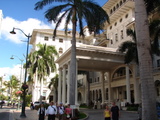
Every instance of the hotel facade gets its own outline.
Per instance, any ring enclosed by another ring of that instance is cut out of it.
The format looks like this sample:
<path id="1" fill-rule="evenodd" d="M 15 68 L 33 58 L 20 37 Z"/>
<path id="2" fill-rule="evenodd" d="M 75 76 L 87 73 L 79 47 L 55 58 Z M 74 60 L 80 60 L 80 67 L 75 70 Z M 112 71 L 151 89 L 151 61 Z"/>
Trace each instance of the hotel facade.
<path id="1" fill-rule="evenodd" d="M 95 101 L 101 104 L 108 103 L 119 100 L 122 106 L 124 106 L 126 102 L 138 104 L 141 103 L 141 83 L 139 79 L 139 70 L 137 64 L 133 62 L 129 64 L 124 64 L 124 54 L 119 52 L 118 49 L 121 44 L 126 41 L 130 41 L 133 39 L 129 36 L 127 36 L 126 31 L 128 29 L 134 29 L 135 25 L 135 8 L 134 0 L 109 0 L 101 7 L 108 13 L 110 20 L 110 24 L 106 23 L 104 32 L 100 35 L 95 36 L 89 33 L 87 27 L 84 30 L 86 36 L 84 39 L 80 38 L 78 32 L 77 35 L 76 56 L 77 64 L 76 96 L 75 100 L 77 105 L 90 102 L 94 103 Z M 48 77 L 44 84 L 45 86 L 43 90 L 44 100 L 47 102 L 58 99 L 58 103 L 62 102 L 65 104 L 69 103 L 69 96 L 70 92 L 69 90 L 70 78 L 69 74 L 70 70 L 71 46 L 72 34 L 69 30 L 67 37 L 63 31 L 58 31 L 57 36 L 55 40 L 52 39 L 53 34 L 53 30 L 45 29 L 34 29 L 32 35 L 31 42 L 29 43 L 33 45 L 32 51 L 37 50 L 36 45 L 39 43 L 43 44 L 54 45 L 61 56 L 56 60 L 57 68 L 57 73 L 59 74 L 58 89 L 58 98 L 56 98 L 55 94 L 55 90 L 50 90 L 47 88 L 47 84 L 54 75 L 54 74 Z M 153 60 L 153 69 L 156 92 L 157 92 L 157 101 L 160 101 L 160 86 L 159 82 L 160 78 L 160 58 L 154 55 Z M 38 101 L 40 94 L 39 95 L 40 85 L 35 75 L 34 85 L 33 83 L 32 88 L 32 101 Z M 88 72 L 88 79 L 86 74 L 79 73 L 78 71 L 83 71 Z"/>

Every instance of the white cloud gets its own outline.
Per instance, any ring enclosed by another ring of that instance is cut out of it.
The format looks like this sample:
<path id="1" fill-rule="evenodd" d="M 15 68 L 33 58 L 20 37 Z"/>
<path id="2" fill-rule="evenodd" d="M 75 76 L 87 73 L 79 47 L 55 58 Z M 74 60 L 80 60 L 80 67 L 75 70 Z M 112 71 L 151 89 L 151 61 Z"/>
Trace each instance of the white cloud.
<path id="1" fill-rule="evenodd" d="M 7 17 L 3 19 L 1 29 L 1 35 L 5 40 L 9 40 L 15 43 L 21 43 L 21 40 L 25 40 L 27 38 L 22 34 L 23 33 L 17 30 L 15 31 L 16 33 L 16 35 L 14 35 L 10 34 L 10 31 L 14 28 L 12 27 L 19 28 L 24 31 L 26 35 L 31 34 L 32 34 L 33 29 L 54 29 L 55 25 L 55 23 L 52 23 L 50 26 L 48 23 L 48 25 L 41 21 L 37 19 L 33 18 L 29 18 L 25 21 L 19 21 L 14 19 L 10 17 Z M 65 25 L 65 21 L 64 19 L 58 28 L 59 30 L 63 30 Z M 70 25 L 67 27 L 70 29 L 73 27 Z"/>
<path id="2" fill-rule="evenodd" d="M 20 40 L 26 40 L 26 38 L 24 34 L 18 30 L 15 30 L 16 34 L 17 35 L 14 35 L 10 34 L 10 31 L 12 31 L 13 27 L 18 28 L 19 28 L 25 32 L 25 34 L 32 34 L 33 29 L 54 29 L 55 27 L 55 23 L 50 24 L 46 24 L 43 22 L 37 19 L 33 18 L 28 18 L 28 19 L 24 21 L 20 21 L 7 16 L 8 17 L 3 18 L 1 26 L 1 39 L 10 41 L 16 44 L 24 43 Z M 9 77 L 12 75 L 14 75 L 18 77 L 19 79 L 20 73 L 20 65 L 16 65 L 12 68 L 7 67 L 1 68 L 0 69 L 0 76 L 4 76 L 5 79 L 9 80 Z M 58 28 L 59 30 L 63 30 L 65 25 L 65 21 L 64 19 Z M 68 27 L 70 30 L 72 27 L 72 26 L 70 23 Z"/>
<path id="3" fill-rule="evenodd" d="M 6 67 L 2 68 L 0 68 L 1 73 L 0 71 L 0 77 L 3 77 L 4 80 L 10 80 L 8 79 L 12 76 L 10 75 L 14 75 L 19 79 L 20 79 L 20 75 L 22 75 L 21 78 L 22 79 L 24 75 L 23 69 L 21 73 L 21 66 L 19 63 L 18 65 L 14 65 L 13 68 Z"/>

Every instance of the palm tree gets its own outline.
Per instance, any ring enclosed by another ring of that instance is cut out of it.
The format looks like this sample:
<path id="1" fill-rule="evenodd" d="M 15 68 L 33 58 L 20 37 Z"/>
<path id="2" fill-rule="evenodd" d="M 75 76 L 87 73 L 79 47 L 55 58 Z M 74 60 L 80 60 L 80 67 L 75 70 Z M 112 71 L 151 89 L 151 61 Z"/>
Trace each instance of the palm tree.
<path id="1" fill-rule="evenodd" d="M 35 51 L 32 54 L 31 52 L 29 56 L 30 70 L 29 68 L 30 72 L 29 71 L 30 75 L 30 78 L 32 78 L 35 73 L 38 77 L 38 81 L 39 80 L 41 85 L 40 86 L 40 102 L 42 102 L 42 98 L 43 84 L 43 80 L 45 80 L 47 76 L 49 76 L 52 71 L 53 73 L 56 69 L 56 66 L 54 60 L 56 59 L 54 58 L 58 56 L 58 54 L 54 46 L 48 46 L 45 44 L 38 44 L 39 50 Z"/>
<path id="2" fill-rule="evenodd" d="M 70 74 L 70 91 L 69 102 L 71 105 L 75 105 L 75 96 L 76 70 L 76 28 L 78 23 L 79 23 L 80 35 L 84 37 L 83 28 L 83 20 L 85 20 L 87 24 L 89 31 L 91 32 L 99 33 L 101 29 L 103 29 L 105 22 L 108 21 L 109 23 L 109 19 L 107 14 L 105 10 L 102 9 L 99 5 L 92 1 L 88 0 L 41 0 L 35 4 L 35 10 L 39 10 L 44 8 L 43 7 L 49 4 L 57 2 L 63 2 L 67 4 L 52 7 L 45 12 L 45 16 L 48 20 L 50 22 L 54 21 L 56 24 L 56 26 L 54 30 L 54 34 L 53 37 L 57 36 L 56 35 L 56 31 L 62 20 L 62 19 L 66 19 L 65 25 L 64 30 L 65 28 L 65 32 L 67 35 L 68 25 L 71 21 L 72 25 L 72 44 L 71 51 Z M 60 18 L 59 16 L 60 14 Z"/>
<path id="3" fill-rule="evenodd" d="M 10 77 L 10 81 L 6 81 L 5 80 L 4 85 L 10 89 L 10 100 L 12 101 L 13 96 L 15 91 L 19 88 L 20 82 L 17 78 L 17 77 L 13 75 Z"/>
<path id="4" fill-rule="evenodd" d="M 121 44 L 118 49 L 118 51 L 123 52 L 121 53 L 125 53 L 125 59 L 124 60 L 125 64 L 129 64 L 130 62 L 135 61 L 138 65 L 138 56 L 137 49 L 136 38 L 135 31 L 131 29 L 127 29 L 126 34 L 127 32 L 127 35 L 132 37 L 132 41 L 126 41 Z"/>
<path id="5" fill-rule="evenodd" d="M 149 30 L 150 28 L 150 33 L 152 44 L 151 43 L 152 47 L 152 53 L 157 54 L 155 55 L 160 56 L 160 45 L 159 41 L 160 29 L 160 20 L 154 20 L 150 23 Z"/>
<path id="6" fill-rule="evenodd" d="M 57 73 L 55 76 L 55 77 L 52 78 L 48 86 L 49 89 L 52 89 L 53 88 L 55 92 L 55 99 L 57 102 L 58 90 L 58 79 L 59 77 Z"/>
<path id="7" fill-rule="evenodd" d="M 146 10 L 146 5 L 144 0 L 135 0 L 135 17 L 136 33 L 137 45 L 138 55 L 140 74 L 141 85 L 142 105 L 142 119 L 145 120 L 150 120 L 152 119 L 157 120 L 156 105 L 156 99 L 154 82 L 153 78 L 152 67 L 152 58 L 150 53 L 151 51 L 150 38 L 149 31 L 148 18 Z M 152 0 L 147 0 L 150 1 Z"/>

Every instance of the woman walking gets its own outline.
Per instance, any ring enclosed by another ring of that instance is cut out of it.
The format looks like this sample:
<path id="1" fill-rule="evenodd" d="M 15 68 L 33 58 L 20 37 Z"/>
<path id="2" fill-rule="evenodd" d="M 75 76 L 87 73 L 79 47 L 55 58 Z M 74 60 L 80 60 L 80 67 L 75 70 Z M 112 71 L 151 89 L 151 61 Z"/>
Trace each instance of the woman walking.
<path id="1" fill-rule="evenodd" d="M 105 119 L 103 120 L 111 120 L 111 113 L 110 109 L 108 105 L 106 105 L 106 109 L 104 111 L 104 117 Z"/>

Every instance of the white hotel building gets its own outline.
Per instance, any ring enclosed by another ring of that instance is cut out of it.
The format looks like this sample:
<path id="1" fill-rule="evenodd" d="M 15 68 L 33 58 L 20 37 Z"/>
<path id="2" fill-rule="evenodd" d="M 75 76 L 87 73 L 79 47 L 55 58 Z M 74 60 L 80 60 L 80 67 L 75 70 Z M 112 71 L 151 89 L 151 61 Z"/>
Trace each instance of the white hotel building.
<path id="1" fill-rule="evenodd" d="M 104 4 L 103 9 L 108 13 L 110 20 L 110 24 L 106 24 L 105 30 L 104 34 L 94 37 L 93 35 L 89 35 L 86 28 L 86 36 L 84 40 L 79 37 L 77 32 L 77 57 L 76 55 L 77 63 L 77 70 L 89 71 L 90 87 L 90 99 L 93 101 L 98 100 L 103 103 L 114 101 L 118 99 L 121 101 L 121 105 L 124 105 L 125 102 L 129 102 L 140 103 L 141 101 L 139 74 L 136 64 L 132 63 L 128 65 L 124 64 L 124 54 L 117 51 L 120 44 L 125 41 L 132 40 L 132 38 L 126 35 L 126 30 L 130 28 L 134 28 L 135 17 L 134 4 L 134 0 L 109 0 Z M 36 44 L 41 43 L 45 43 L 49 45 L 54 45 L 59 53 L 60 53 L 60 57 L 56 61 L 58 69 L 59 78 L 58 95 L 58 102 L 68 103 L 69 99 L 69 79 L 70 77 L 68 73 L 70 72 L 69 68 L 70 62 L 71 48 L 71 32 L 66 36 L 63 31 L 58 31 L 55 41 L 52 38 L 53 30 L 43 29 L 34 29 L 32 35 L 32 37 L 30 42 L 33 46 L 32 50 L 36 50 Z M 88 89 L 88 84 L 86 79 L 86 75 L 77 75 L 77 84 L 80 84 L 80 86 L 76 85 L 77 86 L 76 97 L 76 104 L 87 103 L 88 97 L 87 91 Z M 157 95 L 157 100 L 159 100 L 160 94 L 160 85 L 158 81 L 160 80 L 160 69 L 159 71 L 160 64 L 160 60 L 158 57 L 154 57 L 153 61 L 154 69 L 154 79 L 156 87 Z M 35 78 L 35 82 L 32 87 L 33 102 L 39 100 L 39 84 Z M 46 87 L 45 86 L 43 92 L 47 103 L 50 100 L 55 100 L 55 94 Z M 50 81 L 51 77 L 49 77 L 45 84 Z"/>

